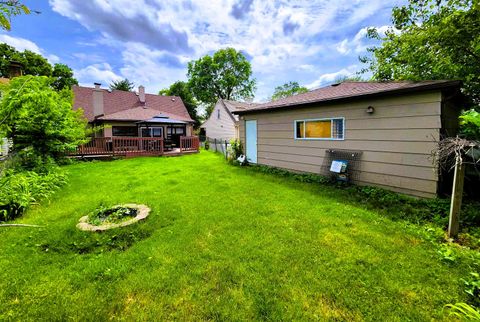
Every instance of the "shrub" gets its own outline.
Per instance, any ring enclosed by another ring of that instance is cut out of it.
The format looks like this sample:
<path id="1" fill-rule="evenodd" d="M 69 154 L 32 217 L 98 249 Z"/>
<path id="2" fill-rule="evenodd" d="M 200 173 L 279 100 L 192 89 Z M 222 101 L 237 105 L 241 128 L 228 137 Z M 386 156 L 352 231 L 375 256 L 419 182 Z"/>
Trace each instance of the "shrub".
<path id="1" fill-rule="evenodd" d="M 470 295 L 471 300 L 476 304 L 480 304 L 480 274 L 476 272 L 470 272 L 470 276 L 465 280 L 464 279 L 465 288 L 466 286 L 465 292 Z"/>
<path id="2" fill-rule="evenodd" d="M 49 197 L 52 194 L 62 185 L 66 182 L 65 175 L 58 169 L 54 168 L 47 173 L 41 174 L 31 171 L 16 172 L 10 171 L 0 178 L 0 220 L 10 220 L 22 215 L 29 206 Z"/>
<path id="3" fill-rule="evenodd" d="M 464 111 L 460 117 L 461 132 L 463 136 L 464 136 L 468 139 L 475 140 L 480 140 L 480 113 L 473 109 L 466 111 Z"/>
<path id="4" fill-rule="evenodd" d="M 11 139 L 13 152 L 18 153 L 23 167 L 27 170 L 33 170 L 46 161 L 61 159 L 65 152 L 85 141 L 86 121 L 81 110 L 74 111 L 72 108 L 73 94 L 71 90 L 56 91 L 50 87 L 51 81 L 48 77 L 30 76 L 26 76 L 13 78 L 2 94 L 2 99 L 0 103 L 0 133 Z"/>
<path id="5" fill-rule="evenodd" d="M 237 139 L 235 139 L 230 141 L 230 149 L 229 153 L 231 156 L 231 158 L 235 160 L 243 154 L 243 147 L 241 141 Z"/>

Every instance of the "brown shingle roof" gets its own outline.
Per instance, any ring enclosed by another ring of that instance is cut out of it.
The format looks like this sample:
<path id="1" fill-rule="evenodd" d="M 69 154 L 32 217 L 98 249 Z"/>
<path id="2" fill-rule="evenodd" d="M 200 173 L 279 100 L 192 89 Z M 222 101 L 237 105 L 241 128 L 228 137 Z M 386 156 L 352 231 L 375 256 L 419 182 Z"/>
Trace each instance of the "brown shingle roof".
<path id="1" fill-rule="evenodd" d="M 422 81 L 418 82 L 408 81 L 380 82 L 353 82 L 349 81 L 324 87 L 304 93 L 295 95 L 282 99 L 261 104 L 253 108 L 246 110 L 238 110 L 233 113 L 237 114 L 243 114 L 254 111 L 269 110 L 283 108 L 287 108 L 310 103 L 338 101 L 340 100 L 389 94 L 432 89 L 440 89 L 450 87 L 458 87 L 462 83 L 459 81 L 453 81 L 439 80 L 437 81 Z"/>
<path id="2" fill-rule="evenodd" d="M 237 110 L 244 110 L 254 108 L 260 105 L 261 104 L 255 103 L 240 102 L 229 100 L 225 100 L 226 99 L 223 100 L 224 104 L 230 112 L 233 112 Z"/>
<path id="3" fill-rule="evenodd" d="M 129 118 L 129 120 L 145 120 L 162 113 L 167 115 L 171 118 L 184 121 L 193 122 L 180 97 L 170 96 L 165 96 L 150 94 L 145 94 L 145 106 L 140 102 L 136 92 L 131 92 L 116 90 L 110 91 L 102 89 L 103 93 L 104 111 L 104 115 L 97 119 L 112 120 L 110 117 L 115 114 L 116 119 L 120 121 L 119 117 Z M 73 86 L 74 96 L 74 109 L 82 108 L 89 122 L 94 120 L 93 107 L 93 94 L 94 88 L 78 86 Z"/>
<path id="4" fill-rule="evenodd" d="M 169 113 L 161 112 L 158 110 L 146 107 L 137 107 L 129 109 L 110 114 L 98 117 L 97 119 L 101 120 L 118 121 L 132 121 L 147 120 L 160 115 L 165 116 L 171 119 L 181 120 L 177 116 Z M 187 120 L 181 119 L 183 121 Z"/>

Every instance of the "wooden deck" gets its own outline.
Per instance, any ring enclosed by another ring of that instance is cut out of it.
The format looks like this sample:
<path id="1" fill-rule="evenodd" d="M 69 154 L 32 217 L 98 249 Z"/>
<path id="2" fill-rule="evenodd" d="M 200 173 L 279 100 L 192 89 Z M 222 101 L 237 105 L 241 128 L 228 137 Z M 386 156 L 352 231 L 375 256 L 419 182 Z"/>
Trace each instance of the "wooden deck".
<path id="1" fill-rule="evenodd" d="M 195 136 L 180 137 L 180 147 L 173 147 L 166 145 L 163 138 L 147 138 L 125 137 L 115 137 L 93 138 L 87 143 L 78 147 L 74 150 L 69 152 L 68 156 L 72 157 L 89 158 L 125 157 L 148 156 L 177 156 L 187 154 L 195 153 L 199 151 L 199 138 Z"/>

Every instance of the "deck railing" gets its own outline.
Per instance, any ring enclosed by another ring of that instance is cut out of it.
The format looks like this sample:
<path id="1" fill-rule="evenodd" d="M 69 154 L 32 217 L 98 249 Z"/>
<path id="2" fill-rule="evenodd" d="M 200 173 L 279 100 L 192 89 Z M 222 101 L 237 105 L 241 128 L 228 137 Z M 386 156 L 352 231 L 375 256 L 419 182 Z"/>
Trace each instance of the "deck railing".
<path id="1" fill-rule="evenodd" d="M 113 154 L 116 155 L 137 156 L 144 155 L 162 155 L 164 152 L 164 145 L 163 138 L 153 138 L 119 137 L 113 137 L 112 140 Z"/>
<path id="2" fill-rule="evenodd" d="M 67 153 L 72 156 L 128 156 L 126 157 L 134 156 L 159 155 L 198 151 L 199 147 L 199 137 L 191 136 L 189 137 L 180 137 L 180 148 L 175 151 L 165 152 L 164 138 L 154 138 L 148 137 L 144 138 L 130 137 L 116 137 L 92 138 L 89 142 L 78 147 L 74 150 Z"/>
<path id="3" fill-rule="evenodd" d="M 180 139 L 180 152 L 187 151 L 198 151 L 200 145 L 199 138 L 198 136 L 181 136 Z"/>
<path id="4" fill-rule="evenodd" d="M 74 150 L 67 153 L 70 155 L 101 155 L 105 154 L 106 155 L 111 154 L 111 145 L 112 139 L 107 137 L 105 138 L 93 138 L 88 142 L 84 144 L 79 146 Z"/>

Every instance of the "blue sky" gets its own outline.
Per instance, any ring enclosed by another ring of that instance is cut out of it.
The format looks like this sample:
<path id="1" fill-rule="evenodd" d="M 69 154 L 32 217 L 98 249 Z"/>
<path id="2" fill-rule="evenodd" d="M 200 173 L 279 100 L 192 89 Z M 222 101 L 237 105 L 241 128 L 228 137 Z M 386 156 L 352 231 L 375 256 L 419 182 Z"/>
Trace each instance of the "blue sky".
<path id="1" fill-rule="evenodd" d="M 162 0 L 31 0 L 25 2 L 31 9 L 40 10 L 41 14 L 13 18 L 13 31 L 0 33 L 0 40 L 21 49 L 28 49 L 42 54 L 53 63 L 60 62 L 70 65 L 81 85 L 92 86 L 93 82 L 100 82 L 106 87 L 113 80 L 127 78 L 137 85 L 144 84 L 148 93 L 155 93 L 177 80 L 185 80 L 187 62 L 226 47 L 233 47 L 244 52 L 250 61 L 257 82 L 256 101 L 267 100 L 275 87 L 289 81 L 296 81 L 312 89 L 331 83 L 337 76 L 352 75 L 363 67 L 357 58 L 366 54 L 366 48 L 373 43 L 365 38 L 366 27 L 376 27 L 385 30 L 391 25 L 391 8 L 402 1 L 367 0 L 271 1 L 249 0 L 166 1 Z"/>

